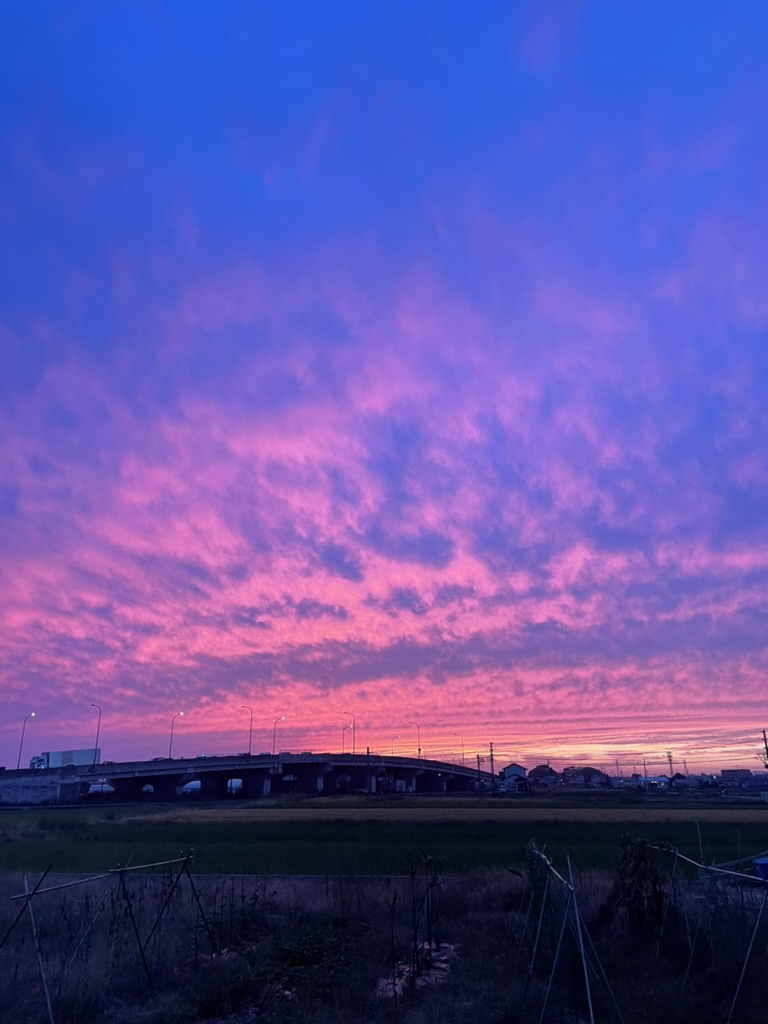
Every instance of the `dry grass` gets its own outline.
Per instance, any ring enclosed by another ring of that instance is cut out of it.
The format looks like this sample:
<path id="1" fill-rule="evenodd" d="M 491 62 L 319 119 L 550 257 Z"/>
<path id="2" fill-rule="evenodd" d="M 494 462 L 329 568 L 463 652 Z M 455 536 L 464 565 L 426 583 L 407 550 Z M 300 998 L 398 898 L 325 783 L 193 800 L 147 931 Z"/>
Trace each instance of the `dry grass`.
<path id="1" fill-rule="evenodd" d="M 432 934 L 435 944 L 455 952 L 439 984 L 404 986 L 396 1002 L 376 994 L 397 965 L 410 964 L 414 947 L 413 908 L 421 905 L 430 882 L 426 862 L 416 853 L 414 880 L 333 876 L 320 880 L 267 877 L 196 877 L 196 882 L 214 940 L 211 944 L 189 889 L 183 885 L 171 899 L 159 933 L 146 947 L 154 987 L 149 990 L 120 892 L 109 879 L 36 899 L 35 907 L 47 975 L 52 986 L 56 1024 L 266 1024 L 368 1024 L 530 1024 L 537 1020 L 551 973 L 556 979 L 545 1024 L 563 1024 L 585 1018 L 583 969 L 570 930 L 558 962 L 556 954 L 563 912 L 552 885 L 547 896 L 534 860 L 519 873 L 485 871 L 444 878 L 436 889 Z M 664 1024 L 671 1019 L 700 1024 L 725 1024 L 756 915 L 756 901 L 729 887 L 705 889 L 700 882 L 670 876 L 669 859 L 652 853 L 662 875 L 664 926 L 625 915 L 610 874 L 583 871 L 577 878 L 579 906 L 621 1006 L 625 1024 Z M 47 1024 L 27 919 L 0 952 L 0 1019 L 11 1024 Z M 128 881 L 139 931 L 145 935 L 169 889 L 169 878 L 134 876 Z M 747 975 L 734 1020 L 741 1024 L 764 1024 L 760 965 L 757 955 Z M 0 877 L 0 934 L 11 920 L 10 894 L 23 891 L 21 877 Z M 593 977 L 595 999 L 602 1024 L 615 1020 L 605 992 Z M 690 957 L 692 973 L 682 996 L 681 981 Z M 421 969 L 429 974 L 429 958 L 420 945 Z M 768 921 L 757 939 L 762 951 L 768 938 Z"/>

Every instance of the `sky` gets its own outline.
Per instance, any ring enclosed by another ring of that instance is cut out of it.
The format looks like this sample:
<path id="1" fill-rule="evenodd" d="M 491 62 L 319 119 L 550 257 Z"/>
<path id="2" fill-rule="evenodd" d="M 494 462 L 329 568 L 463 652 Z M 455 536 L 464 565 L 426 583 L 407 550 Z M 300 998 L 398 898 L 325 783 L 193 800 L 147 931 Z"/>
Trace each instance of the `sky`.
<path id="1" fill-rule="evenodd" d="M 500 760 L 663 769 L 671 752 L 676 768 L 759 767 L 768 665 L 768 12 L 765 1 L 531 2 L 224 0 L 4 0 L 0 5 L 0 764 L 14 767 L 39 751 L 93 746 L 99 711 L 102 757 L 118 760 L 167 754 L 172 719 L 176 756 L 278 749 L 332 751 L 355 749 L 470 760 L 494 747 Z"/>

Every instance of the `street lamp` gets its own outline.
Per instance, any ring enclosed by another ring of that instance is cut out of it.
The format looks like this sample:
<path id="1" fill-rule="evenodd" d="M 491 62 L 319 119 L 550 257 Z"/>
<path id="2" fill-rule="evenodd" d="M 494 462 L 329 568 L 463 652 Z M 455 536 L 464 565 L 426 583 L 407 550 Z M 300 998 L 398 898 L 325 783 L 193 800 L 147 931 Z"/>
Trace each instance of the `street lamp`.
<path id="1" fill-rule="evenodd" d="M 341 753 L 344 754 L 345 750 L 345 732 L 353 727 L 350 725 L 345 725 L 342 729 L 342 742 Z"/>
<path id="2" fill-rule="evenodd" d="M 98 756 L 98 748 L 102 715 L 102 710 L 101 706 L 95 703 L 91 703 L 91 706 L 98 710 L 98 717 L 95 742 L 94 747 L 93 763 L 92 767 L 95 768 Z"/>
<path id="3" fill-rule="evenodd" d="M 414 725 L 417 730 L 417 740 L 418 760 L 422 759 L 421 758 L 421 749 L 420 732 L 420 728 L 419 723 L 413 721 L 409 721 L 408 724 Z"/>
<path id="4" fill-rule="evenodd" d="M 241 709 L 242 708 L 249 711 L 250 718 L 249 721 L 249 732 L 248 753 L 248 757 L 251 758 L 252 748 L 252 737 L 253 715 L 253 711 L 251 707 L 247 705 L 241 705 Z"/>
<path id="5" fill-rule="evenodd" d="M 26 726 L 27 720 L 32 717 L 35 717 L 36 712 L 30 712 L 24 717 L 22 727 L 17 764 L 17 770 L 20 768 L 21 758 Z"/>
<path id="6" fill-rule="evenodd" d="M 464 739 L 462 735 L 455 732 L 451 734 L 458 737 L 461 739 L 462 759 L 462 766 L 465 766 L 465 754 Z"/>
<path id="7" fill-rule="evenodd" d="M 391 747 L 391 756 L 394 757 L 394 744 L 395 740 L 399 740 L 401 738 L 399 734 L 398 736 L 393 737 Z"/>
<path id="8" fill-rule="evenodd" d="M 354 714 L 350 712 L 344 712 L 344 714 L 350 716 L 352 719 L 352 751 L 353 757 L 356 753 L 356 719 Z"/>
<path id="9" fill-rule="evenodd" d="M 172 751 L 175 719 L 184 715 L 184 711 L 180 711 L 172 716 L 171 723 L 169 746 L 168 758 L 171 759 L 172 757 Z"/>
<path id="10" fill-rule="evenodd" d="M 274 720 L 273 727 L 273 733 L 272 754 L 274 757 L 276 750 L 276 729 L 277 723 L 284 720 L 285 716 L 280 716 Z"/>

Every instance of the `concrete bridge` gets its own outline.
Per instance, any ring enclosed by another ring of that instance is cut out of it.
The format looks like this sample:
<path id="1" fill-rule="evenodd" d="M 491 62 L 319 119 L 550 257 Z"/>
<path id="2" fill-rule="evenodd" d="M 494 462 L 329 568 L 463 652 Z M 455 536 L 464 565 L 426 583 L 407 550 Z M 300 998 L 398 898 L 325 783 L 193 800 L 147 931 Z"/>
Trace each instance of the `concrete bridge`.
<path id="1" fill-rule="evenodd" d="M 145 799 L 168 800 L 194 795 L 204 799 L 244 798 L 252 799 L 298 792 L 312 795 L 346 793 L 382 794 L 397 793 L 470 793 L 492 788 L 493 778 L 489 772 L 439 761 L 374 754 L 294 753 L 283 752 L 278 754 L 240 755 L 187 758 L 160 758 L 149 761 L 124 762 L 60 768 L 13 770 L 0 773 L 0 804 L 74 803 L 100 794 L 127 801 Z"/>

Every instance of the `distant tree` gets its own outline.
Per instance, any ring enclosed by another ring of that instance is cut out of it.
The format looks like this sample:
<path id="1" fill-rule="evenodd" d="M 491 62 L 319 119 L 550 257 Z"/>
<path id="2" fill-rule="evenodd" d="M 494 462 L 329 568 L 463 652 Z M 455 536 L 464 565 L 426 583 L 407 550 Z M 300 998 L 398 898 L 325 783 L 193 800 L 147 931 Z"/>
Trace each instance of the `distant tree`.
<path id="1" fill-rule="evenodd" d="M 528 772 L 528 780 L 536 784 L 545 785 L 556 785 L 561 779 L 561 775 L 548 765 L 539 765 Z"/>

